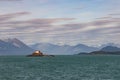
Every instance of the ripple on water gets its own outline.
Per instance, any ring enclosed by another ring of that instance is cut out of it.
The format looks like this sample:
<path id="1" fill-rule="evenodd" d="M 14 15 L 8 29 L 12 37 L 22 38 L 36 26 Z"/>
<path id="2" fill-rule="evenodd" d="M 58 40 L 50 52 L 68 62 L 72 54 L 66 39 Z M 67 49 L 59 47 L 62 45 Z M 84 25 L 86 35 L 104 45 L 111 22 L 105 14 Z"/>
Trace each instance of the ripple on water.
<path id="1" fill-rule="evenodd" d="M 8 56 L 4 57 L 0 57 L 0 80 L 119 80 L 120 78 L 120 58 L 119 58 L 120 56 L 57 56 L 53 58 L 46 57 L 34 58 L 30 58 L 22 56 Z"/>

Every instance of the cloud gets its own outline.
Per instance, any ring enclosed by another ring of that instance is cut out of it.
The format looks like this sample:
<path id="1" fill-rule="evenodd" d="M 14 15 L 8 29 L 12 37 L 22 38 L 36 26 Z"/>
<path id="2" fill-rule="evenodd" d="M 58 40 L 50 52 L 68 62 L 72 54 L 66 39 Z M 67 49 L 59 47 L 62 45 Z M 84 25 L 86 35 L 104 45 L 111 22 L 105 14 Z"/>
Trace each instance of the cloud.
<path id="1" fill-rule="evenodd" d="M 0 0 L 0 1 L 2 1 L 2 2 L 17 2 L 17 1 L 27 1 L 27 0 Z M 49 0 L 36 0 L 36 1 L 39 1 L 40 3 L 46 3 L 49 2 Z M 29 0 L 28 0 L 29 1 Z"/>
<path id="2" fill-rule="evenodd" d="M 114 14 L 110 14 L 108 15 L 115 16 L 120 16 L 120 13 L 112 13 Z"/>
<path id="3" fill-rule="evenodd" d="M 23 1 L 21 0 L 0 0 L 1 1 Z"/>
<path id="4" fill-rule="evenodd" d="M 60 22 L 69 21 L 76 19 L 74 18 L 48 18 L 44 19 L 46 18 L 42 19 L 43 18 L 39 19 L 33 19 L 24 21 L 18 20 L 20 21 L 13 20 L 11 19 L 18 17 L 28 14 L 30 13 L 26 12 L 20 12 L 18 13 L 14 13 L 10 14 L 0 15 L 0 21 L 1 21 L 0 23 L 1 27 L 0 25 L 1 30 L 0 31 L 8 30 L 5 32 L 9 32 L 11 34 L 18 33 L 16 34 L 21 34 L 23 33 L 21 32 L 26 33 L 30 34 L 28 33 L 41 32 L 39 31 L 44 32 L 44 30 L 50 30 L 56 26 L 54 25 Z"/>
<path id="5" fill-rule="evenodd" d="M 46 42 L 55 43 L 62 42 L 66 44 L 66 43 L 71 44 L 76 44 L 82 42 L 80 43 L 91 44 L 97 44 L 107 42 L 109 38 L 109 41 L 114 41 L 118 43 L 119 43 L 119 38 L 115 39 L 116 37 L 116 36 L 120 35 L 120 26 L 119 21 L 120 23 L 120 18 L 115 18 L 111 17 L 102 19 L 103 18 L 97 19 L 94 21 L 83 23 L 75 23 L 76 18 L 40 18 L 36 19 L 22 20 L 14 20 L 14 18 L 17 18 L 21 16 L 31 14 L 28 12 L 17 12 L 19 13 L 14 13 L 2 15 L 0 15 L 0 34 L 4 36 L 0 36 L 3 37 L 7 37 L 5 36 L 12 37 L 16 37 L 21 39 L 25 41 L 26 42 L 30 43 L 34 41 L 37 42 L 37 41 L 41 42 Z M 70 22 L 74 20 L 74 23 L 72 22 L 73 23 Z M 37 40 L 36 39 L 37 37 Z"/>
<path id="6" fill-rule="evenodd" d="M 28 12 L 19 12 L 15 13 L 7 14 L 0 15 L 0 22 L 7 21 L 17 17 L 21 17 L 20 16 L 31 14 Z"/>
<path id="7" fill-rule="evenodd" d="M 43 18 L 45 19 L 34 19 L 26 21 L 26 22 L 36 24 L 41 24 L 52 23 L 64 21 L 74 20 L 76 18 L 45 18 L 47 19 Z"/>

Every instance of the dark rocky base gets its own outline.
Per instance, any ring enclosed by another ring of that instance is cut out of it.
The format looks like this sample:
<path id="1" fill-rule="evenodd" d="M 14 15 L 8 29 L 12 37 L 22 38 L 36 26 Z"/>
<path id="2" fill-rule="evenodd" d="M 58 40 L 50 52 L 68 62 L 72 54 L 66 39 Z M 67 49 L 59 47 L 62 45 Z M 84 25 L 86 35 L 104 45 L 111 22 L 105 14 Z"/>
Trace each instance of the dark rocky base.
<path id="1" fill-rule="evenodd" d="M 51 57 L 56 57 L 53 55 L 28 55 L 25 57 L 42 57 L 46 56 Z"/>

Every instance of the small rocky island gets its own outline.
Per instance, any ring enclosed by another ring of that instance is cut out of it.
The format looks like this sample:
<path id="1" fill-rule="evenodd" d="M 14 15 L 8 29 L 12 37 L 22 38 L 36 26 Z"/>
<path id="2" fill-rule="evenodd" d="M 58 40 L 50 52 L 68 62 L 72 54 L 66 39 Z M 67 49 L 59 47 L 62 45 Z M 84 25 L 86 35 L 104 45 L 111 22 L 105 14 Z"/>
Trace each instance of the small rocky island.
<path id="1" fill-rule="evenodd" d="M 32 55 L 27 55 L 27 57 L 36 57 L 49 56 L 54 57 L 54 55 L 44 55 L 41 51 L 37 50 L 36 51 L 31 54 Z"/>

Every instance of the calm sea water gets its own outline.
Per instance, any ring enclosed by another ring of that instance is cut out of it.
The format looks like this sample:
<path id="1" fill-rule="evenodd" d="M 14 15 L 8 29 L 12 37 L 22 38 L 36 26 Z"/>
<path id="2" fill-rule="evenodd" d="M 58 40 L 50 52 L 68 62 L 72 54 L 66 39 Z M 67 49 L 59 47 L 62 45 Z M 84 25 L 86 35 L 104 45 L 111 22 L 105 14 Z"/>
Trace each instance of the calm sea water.
<path id="1" fill-rule="evenodd" d="M 0 59 L 0 80 L 120 80 L 120 56 L 65 56 L 47 57 L 31 57 L 33 58 L 22 56 L 1 56 Z"/>

